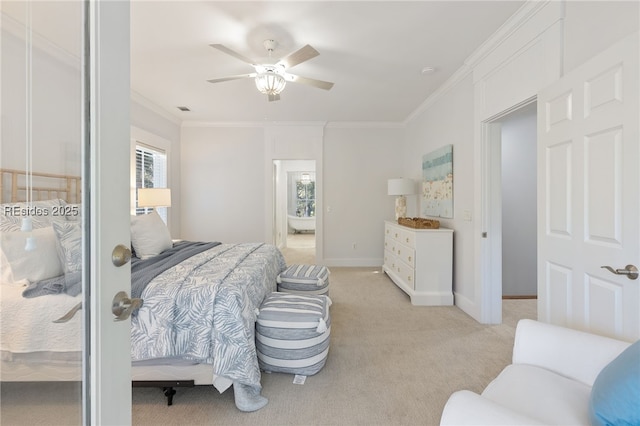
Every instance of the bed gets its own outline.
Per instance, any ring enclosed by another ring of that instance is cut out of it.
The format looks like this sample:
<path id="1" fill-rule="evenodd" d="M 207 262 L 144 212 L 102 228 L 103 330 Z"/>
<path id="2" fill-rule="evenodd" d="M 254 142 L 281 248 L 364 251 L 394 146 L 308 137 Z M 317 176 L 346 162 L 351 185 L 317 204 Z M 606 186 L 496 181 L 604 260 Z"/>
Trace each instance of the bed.
<path id="1" fill-rule="evenodd" d="M 170 404 L 174 386 L 214 385 L 221 393 L 233 385 L 236 406 L 243 411 L 253 411 L 267 403 L 261 395 L 260 375 L 254 341 L 256 311 L 265 296 L 276 289 L 276 277 L 286 266 L 280 251 L 273 245 L 261 243 L 228 244 L 172 241 L 167 228 L 156 213 L 132 218 L 132 243 L 136 257 L 132 259 L 132 298 L 138 293 L 145 303 L 132 315 L 132 379 L 134 384 L 164 387 Z M 57 215 L 53 212 L 73 213 L 81 195 L 75 177 L 42 174 L 42 178 L 52 183 L 42 184 L 31 205 L 49 213 L 34 216 L 32 235 L 19 231 L 21 217 L 14 214 L 26 205 L 20 202 L 25 185 L 20 185 L 21 171 L 0 170 L 1 201 L 0 226 L 2 233 L 2 281 L 0 285 L 0 377 L 1 381 L 61 381 L 79 380 L 81 355 L 79 348 L 81 323 L 79 314 L 64 322 L 53 322 L 79 306 L 78 258 L 73 248 L 79 244 L 79 223 L 77 215 Z M 23 249 L 28 234 L 37 237 L 39 252 L 36 271 L 32 261 L 20 262 L 21 257 L 15 253 Z"/>

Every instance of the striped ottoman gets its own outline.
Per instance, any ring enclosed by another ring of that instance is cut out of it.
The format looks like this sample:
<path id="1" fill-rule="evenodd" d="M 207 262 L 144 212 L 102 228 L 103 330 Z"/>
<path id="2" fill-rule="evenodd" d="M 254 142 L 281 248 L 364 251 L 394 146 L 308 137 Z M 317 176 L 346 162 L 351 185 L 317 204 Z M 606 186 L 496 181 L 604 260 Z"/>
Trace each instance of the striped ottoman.
<path id="1" fill-rule="evenodd" d="M 316 265 L 295 264 L 290 266 L 284 271 L 277 276 L 277 291 L 284 292 L 307 295 L 311 294 L 328 295 L 329 289 L 329 276 L 330 272 L 328 268 L 324 266 Z"/>
<path id="2" fill-rule="evenodd" d="M 268 372 L 280 372 L 307 376 L 315 374 L 321 370 L 326 361 L 329 349 L 330 337 L 330 319 L 329 308 L 331 301 L 327 296 L 315 295 L 300 295 L 277 292 L 273 292 L 265 299 L 260 308 L 256 324 L 256 348 L 260 368 Z"/>

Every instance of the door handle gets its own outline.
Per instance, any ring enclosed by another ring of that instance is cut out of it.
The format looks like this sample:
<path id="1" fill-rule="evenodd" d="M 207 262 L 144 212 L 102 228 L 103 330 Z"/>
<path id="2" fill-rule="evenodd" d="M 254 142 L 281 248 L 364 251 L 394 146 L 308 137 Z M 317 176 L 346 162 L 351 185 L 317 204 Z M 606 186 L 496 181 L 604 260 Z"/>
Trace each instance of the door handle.
<path id="1" fill-rule="evenodd" d="M 631 280 L 635 280 L 637 279 L 639 275 L 637 267 L 633 265 L 628 265 L 623 269 L 615 269 L 610 266 L 602 266 L 600 267 L 608 270 L 612 273 L 618 275 L 623 275 L 627 276 L 627 278 Z"/>
<path id="2" fill-rule="evenodd" d="M 119 291 L 115 296 L 113 300 L 112 308 L 112 312 L 116 317 L 113 321 L 122 321 L 128 319 L 132 312 L 142 306 L 143 300 L 138 298 L 130 299 L 128 295 L 125 291 Z"/>
<path id="3" fill-rule="evenodd" d="M 130 261 L 132 254 L 130 248 L 121 244 L 115 247 L 112 252 L 112 262 L 115 266 L 119 267 L 124 265 Z"/>

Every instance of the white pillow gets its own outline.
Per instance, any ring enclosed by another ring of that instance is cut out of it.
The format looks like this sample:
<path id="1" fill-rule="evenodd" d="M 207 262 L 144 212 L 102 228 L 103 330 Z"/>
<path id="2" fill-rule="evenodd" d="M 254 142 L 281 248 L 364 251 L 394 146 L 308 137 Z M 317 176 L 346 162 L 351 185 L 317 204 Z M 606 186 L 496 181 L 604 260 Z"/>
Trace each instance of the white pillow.
<path id="1" fill-rule="evenodd" d="M 153 257 L 172 247 L 172 242 L 169 230 L 157 212 L 154 211 L 149 214 L 136 216 L 131 216 L 131 241 L 136 256 L 142 259 Z"/>
<path id="2" fill-rule="evenodd" d="M 3 265 L 2 278 L 9 282 L 15 282 L 26 279 L 33 282 L 55 277 L 64 274 L 56 249 L 56 237 L 52 227 L 34 229 L 31 233 L 18 231 L 14 232 L 2 232 L 0 238 L 2 253 L 6 260 L 7 264 Z M 30 236 L 36 237 L 36 249 L 32 251 L 25 251 L 26 238 Z M 4 269 L 6 265 L 8 270 Z"/>

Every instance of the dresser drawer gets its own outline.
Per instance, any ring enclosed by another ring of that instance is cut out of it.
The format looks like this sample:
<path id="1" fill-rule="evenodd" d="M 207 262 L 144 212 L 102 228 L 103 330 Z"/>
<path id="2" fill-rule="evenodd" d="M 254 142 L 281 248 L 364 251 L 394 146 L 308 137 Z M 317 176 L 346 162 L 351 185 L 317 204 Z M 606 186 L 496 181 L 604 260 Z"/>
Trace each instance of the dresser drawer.
<path id="1" fill-rule="evenodd" d="M 398 244 L 397 247 L 396 254 L 398 257 L 398 259 L 405 263 L 412 268 L 415 268 L 415 250 L 404 245 Z"/>
<path id="2" fill-rule="evenodd" d="M 395 243 L 395 249 L 394 253 L 398 256 L 399 259 L 406 263 L 413 268 L 415 264 L 415 250 L 404 245 L 399 243 Z"/>
<path id="3" fill-rule="evenodd" d="M 395 228 L 394 226 L 389 224 L 385 224 L 385 238 L 390 237 L 388 238 L 392 238 L 394 229 Z"/>
<path id="4" fill-rule="evenodd" d="M 395 255 L 397 255 L 397 250 L 398 242 L 389 236 L 388 238 L 385 238 L 385 244 L 384 249 L 389 251 L 391 252 Z"/>
<path id="5" fill-rule="evenodd" d="M 415 232 L 414 232 L 410 230 L 400 229 L 399 232 L 399 236 L 397 239 L 397 241 L 411 248 L 415 248 Z"/>
<path id="6" fill-rule="evenodd" d="M 398 260 L 394 263 L 397 265 L 395 270 L 402 281 L 404 281 L 411 289 L 415 289 L 414 281 L 415 275 L 415 269 L 403 262 Z"/>
<path id="7" fill-rule="evenodd" d="M 397 262 L 396 257 L 390 250 L 385 250 L 384 253 L 384 265 L 395 271 L 395 263 Z"/>

